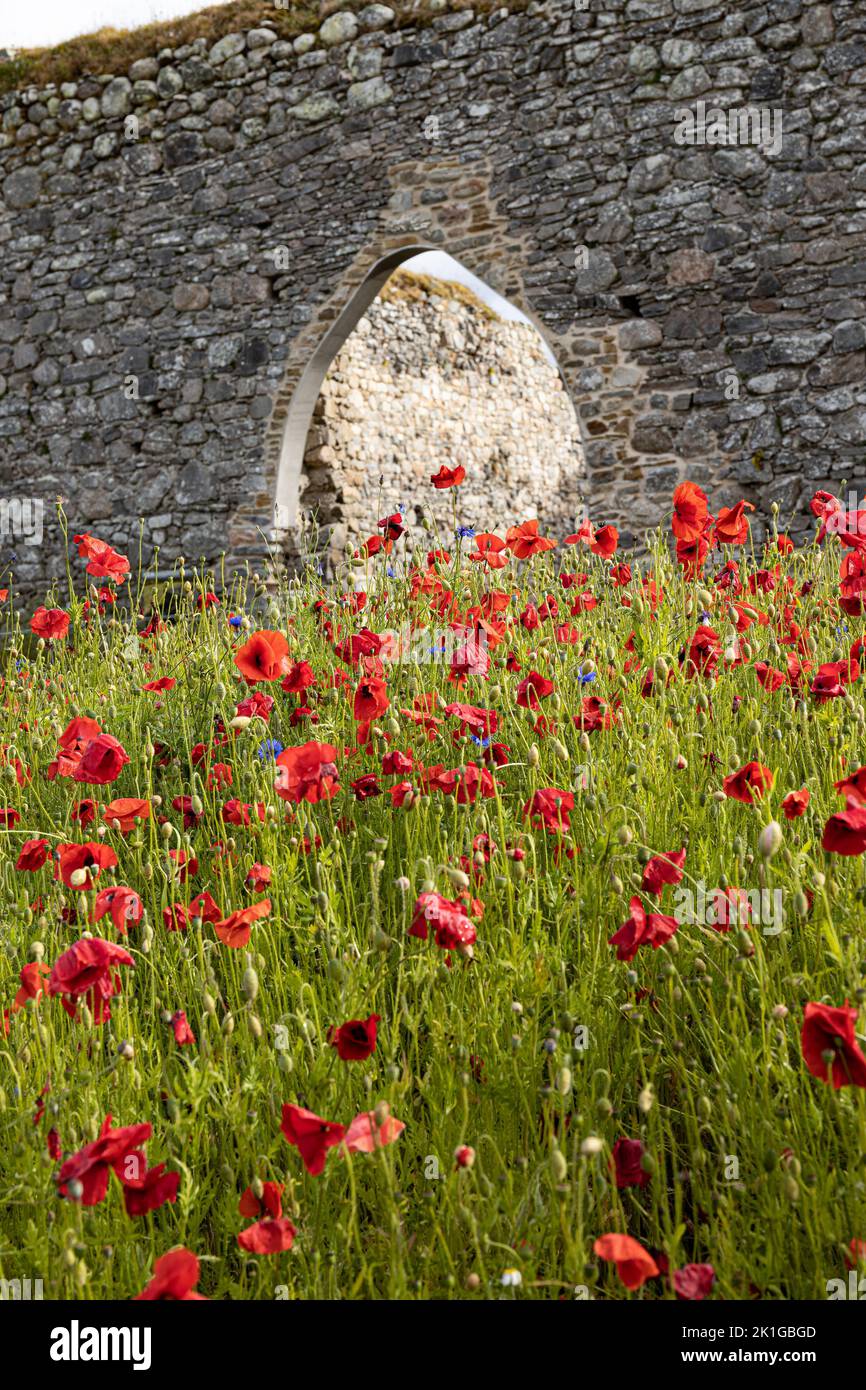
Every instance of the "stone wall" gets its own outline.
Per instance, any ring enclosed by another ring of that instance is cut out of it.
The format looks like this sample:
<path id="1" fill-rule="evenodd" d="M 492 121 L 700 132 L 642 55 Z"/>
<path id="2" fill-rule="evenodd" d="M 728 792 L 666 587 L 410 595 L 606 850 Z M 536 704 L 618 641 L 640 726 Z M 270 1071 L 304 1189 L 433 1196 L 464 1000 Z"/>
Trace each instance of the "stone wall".
<path id="1" fill-rule="evenodd" d="M 464 465 L 467 477 L 459 490 L 458 524 L 482 531 L 536 516 L 544 532 L 562 535 L 574 529 L 580 508 L 583 461 L 577 419 L 558 372 L 545 353 L 538 333 L 527 323 L 501 319 L 463 287 L 397 272 L 357 325 L 332 363 L 317 403 L 305 453 L 300 505 L 327 534 L 332 555 L 341 557 L 348 539 L 356 545 L 374 532 L 379 519 L 400 510 L 412 528 L 426 518 L 432 529 L 423 539 L 430 549 L 437 534 L 450 547 L 454 530 L 453 493 L 431 489 L 429 479 L 441 466 Z"/>
<path id="2" fill-rule="evenodd" d="M 853 0 L 742 0 L 734 7 L 708 0 L 554 0 L 515 12 L 444 11 L 423 25 L 378 4 L 327 16 L 316 31 L 289 42 L 267 27 L 157 53 L 121 71 L 7 95 L 0 104 L 0 451 L 0 496 L 65 496 L 75 529 L 89 527 L 137 550 L 138 516 L 145 516 L 145 548 L 258 563 L 277 500 L 300 482 L 292 441 L 303 440 L 318 390 L 309 368 L 379 274 L 424 248 L 443 248 L 540 322 L 561 366 L 583 428 L 589 506 L 632 534 L 658 520 L 676 482 L 689 473 L 725 502 L 744 492 L 761 506 L 779 498 L 785 519 L 815 487 L 862 481 L 866 430 L 866 255 L 866 8 Z M 732 111 L 749 102 L 783 114 L 782 149 L 677 143 L 678 111 L 702 100 Z M 55 525 L 40 548 L 20 550 L 20 578 L 39 584 L 62 564 Z"/>

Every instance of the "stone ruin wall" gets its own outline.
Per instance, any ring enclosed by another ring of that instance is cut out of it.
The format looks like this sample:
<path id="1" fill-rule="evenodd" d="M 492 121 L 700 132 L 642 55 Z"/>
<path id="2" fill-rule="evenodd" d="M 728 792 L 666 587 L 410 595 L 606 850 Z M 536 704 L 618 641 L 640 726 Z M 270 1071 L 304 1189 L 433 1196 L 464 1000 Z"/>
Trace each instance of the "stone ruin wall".
<path id="1" fill-rule="evenodd" d="M 441 465 L 466 467 L 466 478 L 458 493 L 458 524 L 481 531 L 503 529 L 513 522 L 538 517 L 542 531 L 559 537 L 574 529 L 581 510 L 583 459 L 578 423 L 558 371 L 545 353 L 539 333 L 525 322 L 501 319 L 464 288 L 398 272 L 363 316 L 333 362 L 322 388 L 307 443 L 300 505 L 328 533 L 329 551 L 336 558 L 371 534 L 380 518 L 400 510 L 413 529 L 426 518 L 432 529 L 414 535 L 431 548 L 436 536 L 449 547 L 454 535 L 453 493 L 431 489 L 429 478 Z"/>
<path id="2" fill-rule="evenodd" d="M 145 555 L 227 558 L 229 565 L 261 564 L 279 492 L 294 486 L 284 448 L 310 358 L 384 260 L 391 266 L 423 249 L 444 249 L 545 327 L 582 425 L 589 510 L 618 524 L 626 541 L 663 518 L 675 483 L 691 475 L 721 504 L 745 494 L 764 513 L 774 499 L 801 524 L 815 487 L 866 486 L 866 7 L 858 0 L 738 0 L 588 0 L 532 1 L 516 12 L 445 8 L 428 20 L 376 3 L 331 14 L 296 39 L 280 38 L 272 25 L 161 50 L 122 69 L 4 94 L 0 103 L 0 497 L 44 498 L 47 531 L 40 547 L 15 546 L 18 582 L 37 590 L 65 569 L 52 499 L 64 496 L 73 530 L 91 529 L 135 555 L 143 516 Z M 677 144 L 677 112 L 701 101 L 732 111 L 749 103 L 783 114 L 782 149 Z"/>

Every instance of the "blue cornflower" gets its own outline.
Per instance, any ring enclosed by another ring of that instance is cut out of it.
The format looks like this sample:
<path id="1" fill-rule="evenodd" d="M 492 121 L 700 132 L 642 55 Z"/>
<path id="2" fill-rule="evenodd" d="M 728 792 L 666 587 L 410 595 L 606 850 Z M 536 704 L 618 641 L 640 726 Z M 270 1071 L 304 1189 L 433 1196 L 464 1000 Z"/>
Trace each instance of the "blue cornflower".
<path id="1" fill-rule="evenodd" d="M 459 526 L 456 529 L 456 536 L 459 538 L 474 538 L 476 533 L 473 527 Z"/>
<path id="2" fill-rule="evenodd" d="M 705 611 L 700 614 L 700 620 L 701 624 L 705 625 L 709 623 L 711 616 L 709 612 Z"/>
<path id="3" fill-rule="evenodd" d="M 279 754 L 283 751 L 283 745 L 276 740 L 266 739 L 258 746 L 257 755 L 262 762 L 264 762 L 270 759 L 275 760 Z"/>
<path id="4" fill-rule="evenodd" d="M 483 738 L 480 736 L 472 734 L 470 735 L 471 741 L 484 750 L 489 747 L 491 741 L 489 736 Z"/>
<path id="5" fill-rule="evenodd" d="M 390 566 L 388 566 L 386 572 L 388 577 L 392 577 L 392 578 L 396 577 L 394 569 Z"/>
<path id="6" fill-rule="evenodd" d="M 232 615 L 229 619 L 229 623 L 233 628 L 237 629 L 241 627 L 243 620 L 242 616 L 236 615 Z"/>
<path id="7" fill-rule="evenodd" d="M 592 683 L 596 678 L 596 672 L 586 672 L 588 673 L 579 672 L 579 680 L 581 684 Z"/>

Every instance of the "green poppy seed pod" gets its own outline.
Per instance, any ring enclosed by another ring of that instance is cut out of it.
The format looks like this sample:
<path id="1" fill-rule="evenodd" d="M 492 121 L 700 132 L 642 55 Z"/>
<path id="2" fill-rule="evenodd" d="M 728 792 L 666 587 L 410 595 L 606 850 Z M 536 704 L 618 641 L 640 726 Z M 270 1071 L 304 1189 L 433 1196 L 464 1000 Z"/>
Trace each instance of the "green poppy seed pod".
<path id="1" fill-rule="evenodd" d="M 614 893 L 618 895 L 622 895 L 624 891 L 624 886 L 620 877 L 613 872 L 611 875 L 611 888 Z"/>
<path id="2" fill-rule="evenodd" d="M 254 1002 L 257 996 L 259 988 L 259 978 L 255 970 L 250 963 L 244 971 L 242 979 L 242 988 L 245 998 L 250 1002 Z"/>
<path id="3" fill-rule="evenodd" d="M 557 1184 L 561 1184 L 566 1180 L 568 1169 L 567 1160 L 559 1148 L 554 1148 L 551 1153 L 551 1170 L 554 1180 Z"/>
<path id="4" fill-rule="evenodd" d="M 615 834 L 620 845 L 625 846 L 630 844 L 634 837 L 631 828 L 627 825 L 621 825 Z"/>
<path id="5" fill-rule="evenodd" d="M 538 765 L 540 758 L 540 754 L 537 745 L 532 744 L 528 750 L 527 755 L 527 762 L 530 767 L 535 767 Z"/>
<path id="6" fill-rule="evenodd" d="M 291 1056 L 287 1051 L 282 1051 L 277 1054 L 277 1064 L 279 1069 L 289 1074 L 293 1069 L 294 1064 Z"/>

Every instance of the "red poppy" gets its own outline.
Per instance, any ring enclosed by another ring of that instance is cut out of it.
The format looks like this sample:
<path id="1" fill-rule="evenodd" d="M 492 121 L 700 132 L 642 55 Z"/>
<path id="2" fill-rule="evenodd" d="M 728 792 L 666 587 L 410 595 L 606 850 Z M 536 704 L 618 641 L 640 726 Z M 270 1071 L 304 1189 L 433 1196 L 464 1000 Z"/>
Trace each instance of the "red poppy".
<path id="1" fill-rule="evenodd" d="M 681 883 L 683 876 L 683 867 L 686 856 L 686 850 L 684 846 L 679 852 L 652 857 L 645 866 L 642 877 L 641 888 L 643 892 L 656 896 L 661 896 L 664 885 L 675 885 Z"/>
<path id="2" fill-rule="evenodd" d="M 866 851 L 866 806 L 849 803 L 847 811 L 834 814 L 826 821 L 821 844 L 825 851 L 846 856 L 854 856 L 862 854 Z"/>
<path id="3" fill-rule="evenodd" d="M 740 801 L 746 804 L 753 804 L 772 788 L 775 776 L 770 769 L 753 760 L 723 779 L 723 789 L 726 796 Z"/>
<path id="4" fill-rule="evenodd" d="M 151 1168 L 145 1168 L 140 1178 L 128 1178 L 115 1165 L 115 1170 L 123 1183 L 125 1210 L 130 1217 L 139 1216 L 158 1209 L 167 1202 L 175 1203 L 180 1180 L 180 1173 L 175 1170 L 165 1171 L 165 1164 L 161 1163 Z"/>
<path id="5" fill-rule="evenodd" d="M 508 529 L 506 533 L 506 541 L 516 558 L 522 560 L 555 548 L 557 543 L 554 539 L 539 537 L 538 532 L 538 520 L 530 520 Z"/>
<path id="6" fill-rule="evenodd" d="M 847 1006 L 833 1007 L 810 1001 L 805 1007 L 801 1039 L 803 1058 L 811 1074 L 824 1081 L 830 1080 L 834 1090 L 849 1085 L 866 1086 L 866 1059 L 860 1050 L 855 1037 L 855 1026 L 858 1016 L 858 1010 Z"/>
<path id="7" fill-rule="evenodd" d="M 613 1147 L 612 1156 L 616 1184 L 617 1188 L 644 1187 L 651 1181 L 651 1174 L 643 1169 L 642 1162 L 645 1150 L 642 1140 L 632 1140 L 624 1137 L 617 1140 Z"/>
<path id="8" fill-rule="evenodd" d="M 103 819 L 113 828 L 125 834 L 133 830 L 137 823 L 142 823 L 150 818 L 150 804 L 147 799 L 133 798 L 119 798 L 108 802 L 103 811 Z"/>
<path id="9" fill-rule="evenodd" d="M 691 481 L 686 481 L 675 489 L 673 496 L 672 530 L 677 540 L 690 544 L 703 535 L 708 515 L 708 501 L 706 495 L 700 487 Z"/>
<path id="10" fill-rule="evenodd" d="M 258 1219 L 264 1212 L 273 1219 L 277 1219 L 282 1216 L 282 1204 L 281 1200 L 284 1190 L 284 1185 L 269 1181 L 262 1183 L 262 1198 L 257 1197 L 252 1187 L 246 1189 L 239 1201 L 238 1210 L 242 1216 L 252 1219 Z"/>
<path id="11" fill-rule="evenodd" d="M 548 832 L 560 834 L 570 829 L 570 814 L 574 809 L 574 797 L 573 793 L 555 788 L 542 788 L 535 791 L 531 799 L 523 807 L 522 814 L 524 818 L 528 817 L 531 825 L 535 828 L 539 828 L 543 825 Z"/>
<path id="12" fill-rule="evenodd" d="M 605 558 L 610 558 L 616 551 L 619 540 L 619 531 L 612 525 L 608 524 L 598 529 L 594 534 L 589 544 L 590 551 Z"/>
<path id="13" fill-rule="evenodd" d="M 466 475 L 464 466 L 459 465 L 452 469 L 442 464 L 436 474 L 431 476 L 430 481 L 436 489 L 443 489 L 458 486 L 464 481 Z"/>
<path id="14" fill-rule="evenodd" d="M 715 1281 L 715 1272 L 712 1266 L 708 1264 L 689 1264 L 674 1272 L 672 1278 L 675 1291 L 678 1299 L 693 1301 L 700 1301 L 706 1298 L 709 1294 Z"/>
<path id="15" fill-rule="evenodd" d="M 80 939 L 67 949 L 54 964 L 48 982 L 48 994 L 61 994 L 64 1007 L 74 1017 L 76 1008 L 70 1001 L 87 995 L 95 1024 L 100 1025 L 110 1017 L 110 998 L 122 992 L 118 966 L 134 966 L 133 958 L 120 946 L 96 937 Z"/>
<path id="16" fill-rule="evenodd" d="M 274 785 L 276 792 L 282 799 L 297 803 L 304 801 L 314 803 L 334 797 L 339 789 L 338 775 L 336 765 L 337 749 L 329 744 L 313 742 L 285 749 L 276 758 L 277 770 Z"/>
<path id="17" fill-rule="evenodd" d="M 307 1171 L 314 1176 L 323 1172 L 328 1149 L 339 1144 L 345 1136 L 345 1128 L 338 1123 L 325 1120 L 308 1110 L 293 1104 L 283 1104 L 282 1111 L 281 1132 L 289 1143 L 298 1148 Z"/>
<path id="18" fill-rule="evenodd" d="M 361 1112 L 354 1117 L 346 1131 L 343 1146 L 350 1152 L 371 1153 L 394 1142 L 405 1128 L 405 1124 L 389 1114 L 377 1119 L 377 1111 Z"/>
<path id="19" fill-rule="evenodd" d="M 387 695 L 386 682 L 379 678 L 371 677 L 361 681 L 355 691 L 353 705 L 353 716 L 356 721 L 368 722 L 379 717 L 386 712 L 390 704 Z"/>
<path id="20" fill-rule="evenodd" d="M 287 640 L 281 632 L 270 630 L 261 630 L 254 633 L 244 645 L 235 653 L 234 661 L 247 683 L 252 684 L 263 681 L 271 682 L 279 679 L 287 673 L 290 667 L 288 655 L 289 648 Z"/>
<path id="21" fill-rule="evenodd" d="M 57 1176 L 58 1190 L 61 1196 L 69 1197 L 69 1184 L 74 1180 L 81 1184 L 81 1193 L 76 1199 L 83 1206 L 94 1206 L 106 1197 L 111 1167 L 122 1164 L 125 1157 L 134 1152 L 151 1137 L 152 1129 L 149 1122 L 112 1130 L 111 1125 L 112 1116 L 108 1114 L 105 1118 L 97 1139 L 66 1159 Z"/>
<path id="22" fill-rule="evenodd" d="M 516 702 L 519 707 L 535 711 L 540 708 L 540 700 L 548 697 L 554 691 L 554 682 L 532 670 L 517 686 Z"/>
<path id="23" fill-rule="evenodd" d="M 608 944 L 616 946 L 617 959 L 621 961 L 631 961 L 641 946 L 649 945 L 656 950 L 675 934 L 679 924 L 674 917 L 661 914 L 646 913 L 639 897 L 634 896 L 629 900 L 630 914 L 628 919 L 608 941 Z"/>
<path id="24" fill-rule="evenodd" d="M 281 683 L 282 689 L 290 693 L 300 693 L 317 683 L 311 667 L 306 661 L 300 661 L 293 665 Z"/>
<path id="25" fill-rule="evenodd" d="M 810 792 L 806 787 L 788 793 L 781 802 L 782 809 L 786 818 L 792 820 L 802 816 L 805 812 L 810 800 Z"/>
<path id="26" fill-rule="evenodd" d="M 634 1290 L 640 1288 L 647 1280 L 660 1274 L 659 1268 L 652 1256 L 639 1242 L 627 1235 L 609 1233 L 598 1238 L 594 1243 L 594 1253 L 602 1259 L 615 1263 L 618 1276 L 627 1289 Z"/>
<path id="27" fill-rule="evenodd" d="M 36 636 L 48 640 L 57 640 L 66 636 L 70 622 L 70 614 L 59 608 L 50 609 L 40 606 L 35 611 L 30 621 L 30 628 Z"/>
<path id="28" fill-rule="evenodd" d="M 34 872 L 42 868 L 49 858 L 49 842 L 43 838 L 36 838 L 25 841 L 20 850 L 16 864 L 16 870 Z"/>
<path id="29" fill-rule="evenodd" d="M 118 777 L 123 767 L 130 762 L 130 758 L 117 739 L 110 735 L 103 733 L 88 742 L 73 774 L 74 781 L 100 785 L 112 782 Z"/>
<path id="30" fill-rule="evenodd" d="M 328 1041 L 336 1048 L 340 1059 L 346 1061 L 364 1061 L 376 1050 L 377 1034 L 377 1026 L 380 1016 L 372 1013 L 366 1020 L 352 1019 L 332 1031 Z"/>
<path id="31" fill-rule="evenodd" d="M 720 509 L 715 524 L 715 539 L 717 544 L 741 545 L 748 539 L 748 520 L 745 514 L 746 508 L 754 512 L 754 505 L 741 499 L 734 507 Z"/>
<path id="32" fill-rule="evenodd" d="M 237 1241 L 241 1249 L 253 1254 L 272 1254 L 291 1249 L 296 1233 L 296 1229 L 288 1218 L 280 1217 L 273 1219 L 262 1219 L 238 1234 Z"/>
<path id="33" fill-rule="evenodd" d="M 11 1009 L 13 1013 L 19 1011 L 30 1000 L 39 1001 L 44 992 L 43 983 L 43 977 L 50 975 L 50 967 L 46 964 L 39 962 L 31 962 L 23 967 L 19 976 L 22 985 L 17 992 Z"/>
<path id="34" fill-rule="evenodd" d="M 215 923 L 216 934 L 227 946 L 236 949 L 246 946 L 250 938 L 252 923 L 269 915 L 271 910 L 271 901 L 266 898 L 246 907 L 233 912 L 226 918 Z"/>
<path id="35" fill-rule="evenodd" d="M 135 924 L 141 920 L 144 910 L 140 896 L 130 887 L 118 885 L 101 890 L 96 896 L 92 914 L 92 921 L 100 921 L 106 914 L 110 914 L 114 927 L 125 936 L 130 923 Z"/>
<path id="36" fill-rule="evenodd" d="M 421 893 L 414 904 L 412 921 L 408 935 L 427 941 L 430 927 L 434 929 L 436 945 L 446 950 L 471 947 L 477 939 L 476 928 L 468 916 L 463 902 L 449 900 L 434 892 Z"/>
<path id="37" fill-rule="evenodd" d="M 160 692 L 172 689 L 176 684 L 176 679 L 171 677 L 162 677 L 142 685 L 141 690 L 148 692 Z"/>
<path id="38" fill-rule="evenodd" d="M 834 783 L 834 787 L 837 792 L 845 797 L 847 806 L 866 806 L 866 767 L 860 767 L 846 777 Z"/>
<path id="39" fill-rule="evenodd" d="M 136 1301 L 205 1301 L 205 1296 L 192 1291 L 199 1278 L 199 1261 L 192 1252 L 182 1246 L 162 1256 L 155 1262 L 153 1276 L 142 1293 L 136 1296 Z"/>
<path id="40" fill-rule="evenodd" d="M 181 1046 L 195 1044 L 196 1038 L 189 1024 L 184 1011 L 179 1010 L 172 1015 L 171 1022 L 176 1044 Z"/>
<path id="41" fill-rule="evenodd" d="M 89 889 L 103 871 L 117 866 L 118 861 L 115 853 L 110 847 L 99 842 L 86 842 L 82 844 L 64 843 L 58 847 L 58 857 L 55 869 L 55 877 L 60 877 L 66 887 L 82 891 Z"/>
<path id="42" fill-rule="evenodd" d="M 250 867 L 245 878 L 245 886 L 254 892 L 260 892 L 265 890 L 270 884 L 272 876 L 272 867 L 257 862 Z"/>

